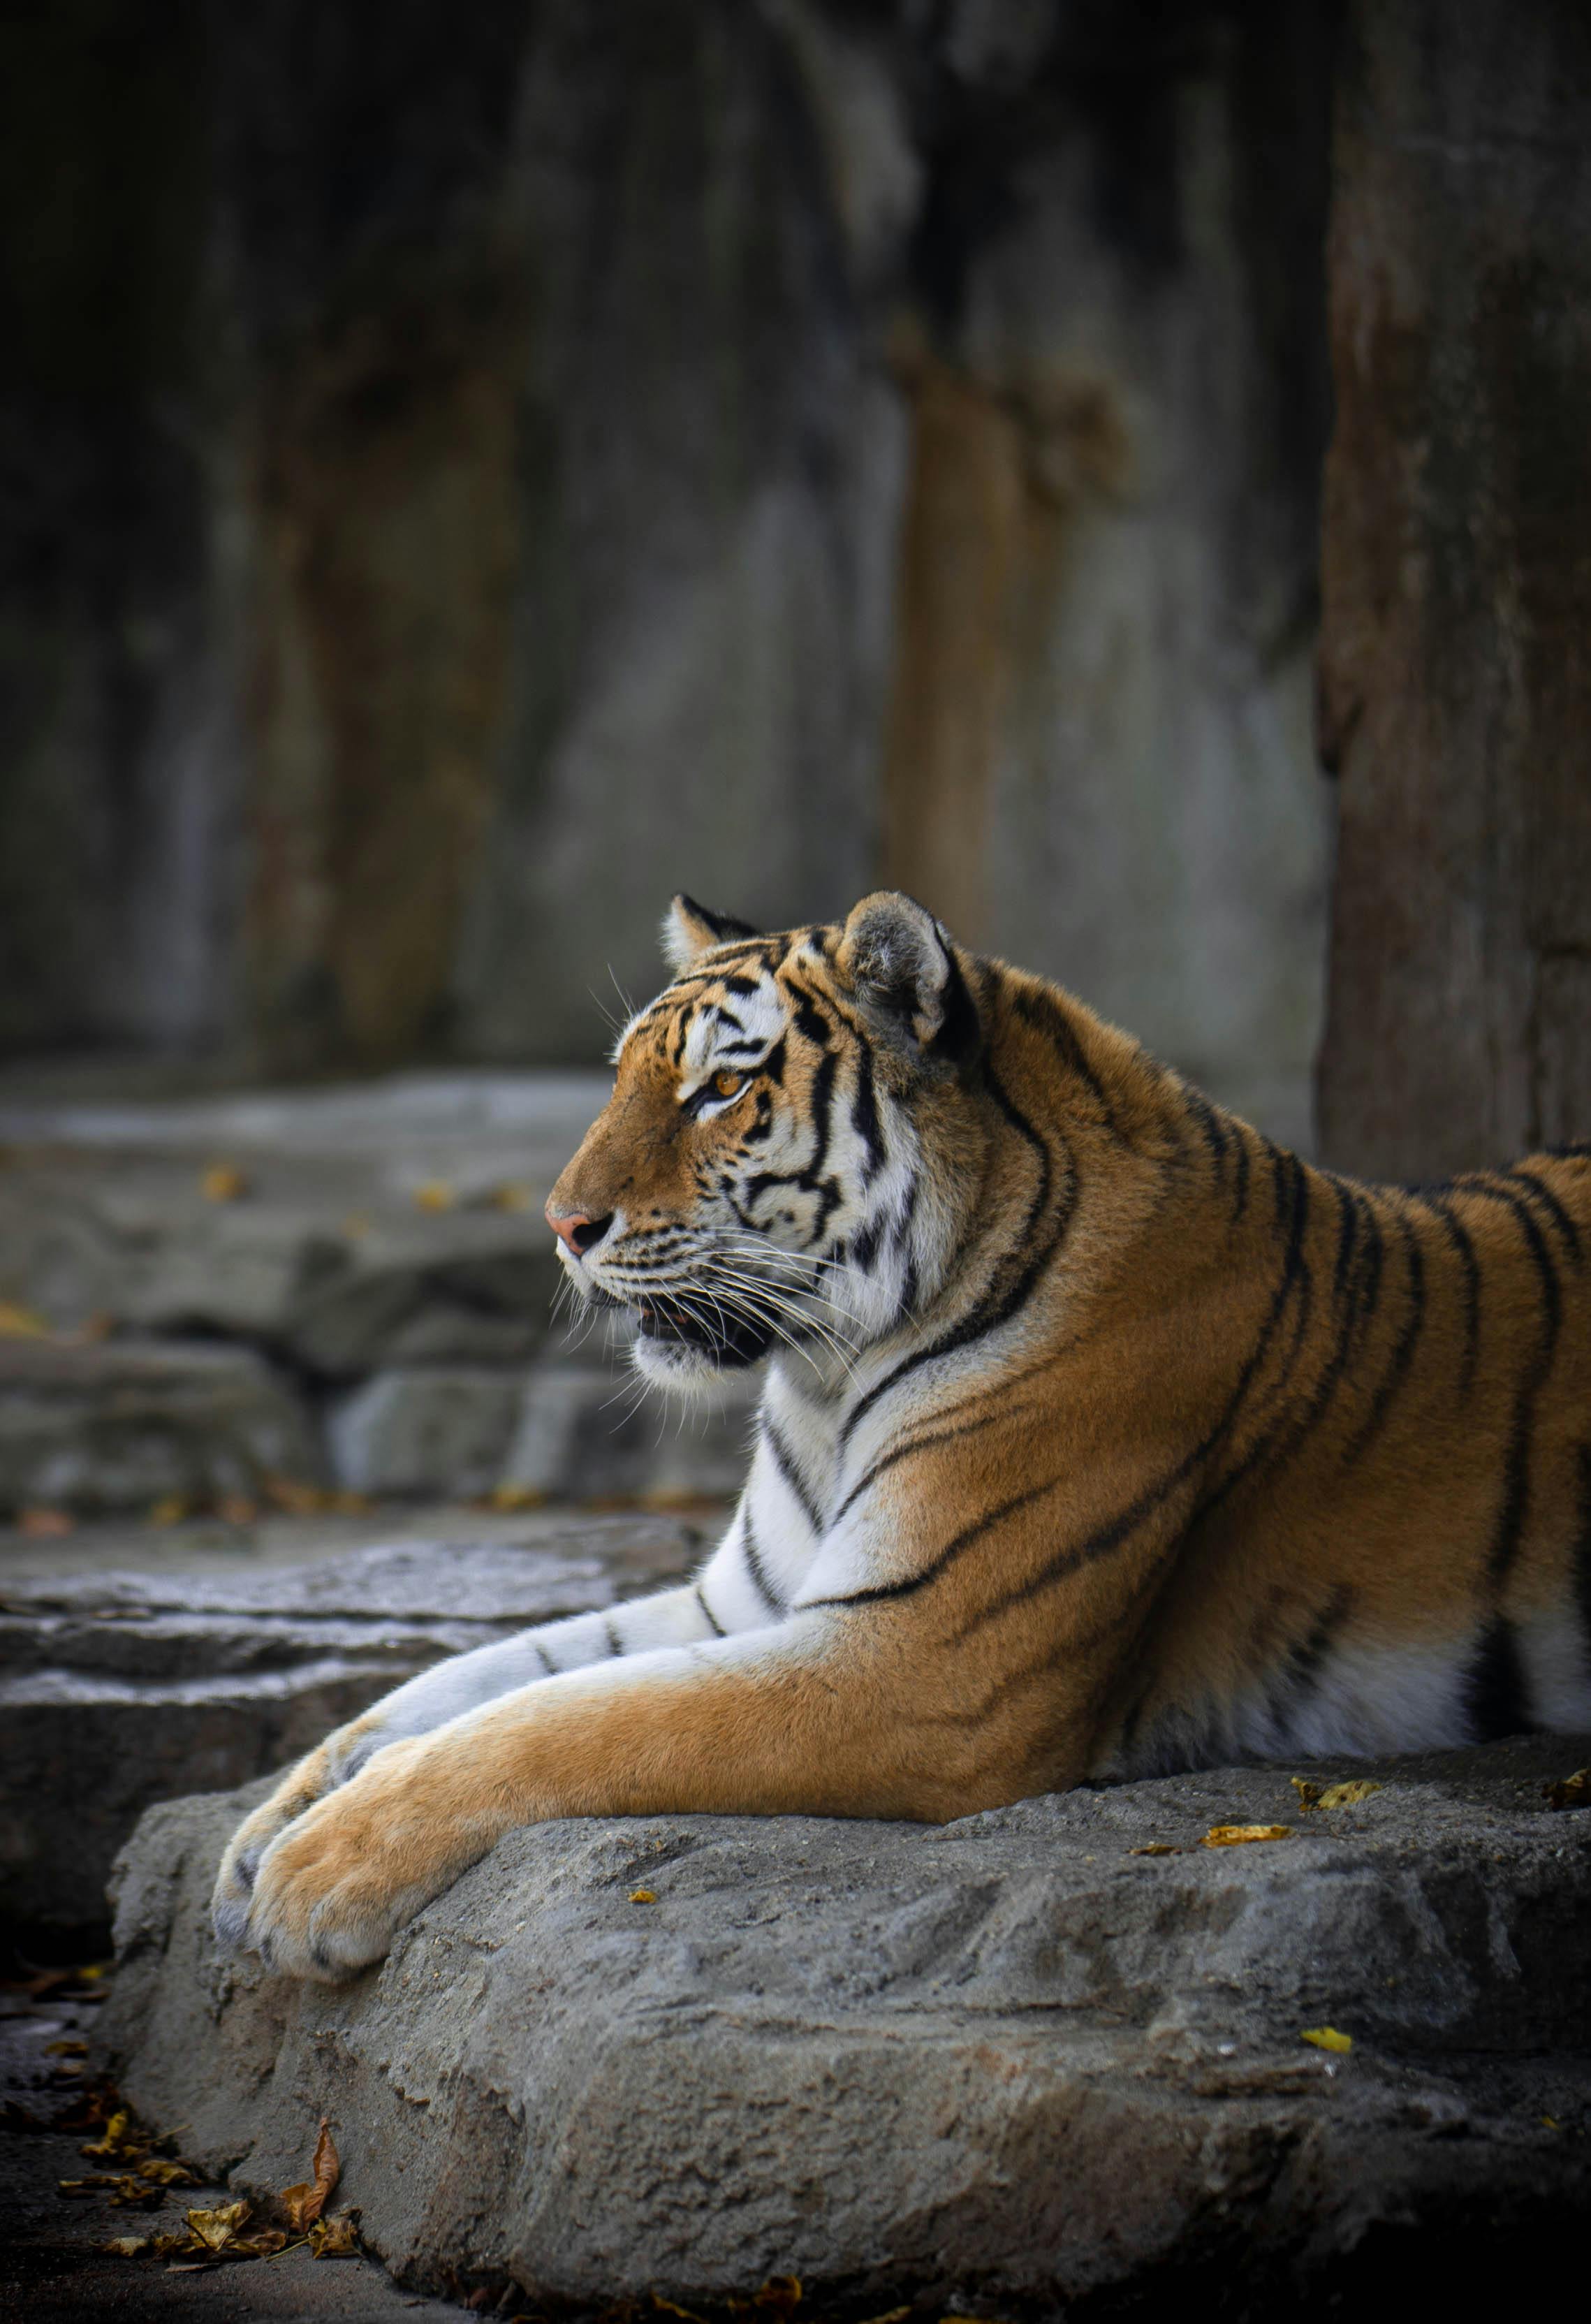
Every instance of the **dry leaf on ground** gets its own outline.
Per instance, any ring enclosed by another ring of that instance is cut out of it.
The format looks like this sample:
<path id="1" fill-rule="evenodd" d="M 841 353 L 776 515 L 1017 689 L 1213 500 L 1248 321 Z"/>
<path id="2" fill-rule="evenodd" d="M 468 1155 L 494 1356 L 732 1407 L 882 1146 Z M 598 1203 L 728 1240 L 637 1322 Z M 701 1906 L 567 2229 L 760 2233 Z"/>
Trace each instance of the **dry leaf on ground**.
<path id="1" fill-rule="evenodd" d="M 50 1333 L 49 1323 L 35 1311 L 20 1304 L 8 1301 L 0 1301 L 0 1338 L 48 1337 Z"/>
<path id="2" fill-rule="evenodd" d="M 639 1888 L 630 1893 L 628 1901 L 633 1904 L 648 1904 L 657 1902 L 656 1893 L 647 1888 Z"/>
<path id="3" fill-rule="evenodd" d="M 186 2214 L 187 2223 L 196 2241 L 208 2251 L 220 2252 L 234 2240 L 251 2214 L 251 2205 L 245 2199 L 211 2209 L 189 2209 Z"/>
<path id="4" fill-rule="evenodd" d="M 282 2190 L 280 2200 L 291 2229 L 301 2234 L 319 2219 L 340 2176 L 340 2162 L 329 2129 L 328 2118 L 322 2118 L 312 2161 L 312 2180 Z"/>
<path id="5" fill-rule="evenodd" d="M 200 1191 L 205 1200 L 217 1204 L 238 1200 L 247 1190 L 247 1181 L 244 1173 L 234 1164 L 217 1164 L 207 1169 L 200 1177 Z"/>
<path id="6" fill-rule="evenodd" d="M 349 2209 L 316 2221 L 309 2228 L 309 2246 L 312 2258 L 317 2259 L 360 2256 L 357 2224 L 359 2215 L 357 2209 Z"/>
<path id="7" fill-rule="evenodd" d="M 1542 1794 L 1552 1810 L 1567 1810 L 1591 1806 L 1591 1766 L 1577 1771 L 1566 1778 L 1550 1783 L 1542 1787 Z"/>
<path id="8" fill-rule="evenodd" d="M 1355 1779 L 1325 1785 L 1294 1776 L 1289 1779 L 1298 1794 L 1300 1812 L 1329 1811 L 1359 1803 L 1384 1787 L 1379 1782 L 1369 1779 Z"/>
<path id="9" fill-rule="evenodd" d="M 1169 1843 L 1155 1842 L 1143 1844 L 1133 1848 L 1127 1851 L 1130 1855 L 1145 1857 L 1163 1857 L 1185 1852 L 1182 1847 Z"/>
<path id="10" fill-rule="evenodd" d="M 1353 2047 L 1352 2036 L 1329 2026 L 1322 2026 L 1310 2029 L 1301 2029 L 1300 2038 L 1307 2043 L 1327 2052 L 1346 2055 Z"/>
<path id="11" fill-rule="evenodd" d="M 1204 1836 L 1200 1844 L 1205 1847 L 1217 1848 L 1277 1840 L 1291 1836 L 1291 1827 L 1278 1824 L 1223 1824 L 1212 1827 Z"/>
<path id="12" fill-rule="evenodd" d="M 456 1205 L 455 1189 L 446 1181 L 437 1179 L 423 1182 L 415 1187 L 412 1197 L 415 1206 L 424 1212 L 436 1213 L 449 1211 Z"/>

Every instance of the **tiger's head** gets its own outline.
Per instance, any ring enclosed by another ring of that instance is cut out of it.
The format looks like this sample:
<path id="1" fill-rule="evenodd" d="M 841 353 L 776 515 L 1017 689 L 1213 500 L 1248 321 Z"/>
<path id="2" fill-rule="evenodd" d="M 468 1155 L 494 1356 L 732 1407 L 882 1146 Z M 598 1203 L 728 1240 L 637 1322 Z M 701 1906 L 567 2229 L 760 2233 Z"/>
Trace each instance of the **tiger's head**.
<path id="1" fill-rule="evenodd" d="M 562 1264 L 581 1301 L 625 1308 L 636 1322 L 635 1363 L 650 1381 L 688 1391 L 783 1347 L 799 1351 L 826 1378 L 860 1348 L 905 1323 L 938 1289 L 964 1227 L 979 1136 L 973 1101 L 983 1030 L 961 960 L 939 923 L 910 898 L 884 891 L 863 899 L 842 923 L 764 936 L 677 896 L 664 921 L 664 950 L 675 981 L 620 1034 L 613 1093 L 546 1204 Z"/>

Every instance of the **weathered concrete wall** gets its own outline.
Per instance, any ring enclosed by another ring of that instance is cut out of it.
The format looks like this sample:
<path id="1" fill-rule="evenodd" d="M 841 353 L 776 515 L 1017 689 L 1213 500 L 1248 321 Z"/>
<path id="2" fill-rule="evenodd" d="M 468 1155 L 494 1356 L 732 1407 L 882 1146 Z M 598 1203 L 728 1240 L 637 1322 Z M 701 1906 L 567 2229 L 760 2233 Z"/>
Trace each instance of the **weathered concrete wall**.
<path id="1" fill-rule="evenodd" d="M 279 1072 L 442 1054 L 487 1059 L 589 1057 L 602 1038 L 589 989 L 655 984 L 655 918 L 673 886 L 769 920 L 838 909 L 881 876 L 915 886 L 970 936 L 1058 973 L 1283 1134 L 1303 1135 L 1320 978 L 1324 842 L 1306 717 L 1324 358 L 1320 277 L 1329 67 L 1325 0 L 1269 21 L 1219 0 L 1184 13 L 963 5 L 935 14 L 804 0 L 429 9 L 266 0 L 240 17 L 194 4 L 156 32 L 113 0 L 74 0 L 16 56 L 17 195 L 0 233 L 27 321 L 6 406 L 25 549 L 4 586 L 22 707 L 0 743 L 0 851 L 11 870 L 1 1040 L 201 1047 Z"/>
<path id="2" fill-rule="evenodd" d="M 1320 1079 L 1323 1139 L 1332 1159 L 1377 1175 L 1413 1178 L 1504 1160 L 1535 1142 L 1591 1137 L 1591 19 L 1546 0 L 1444 7 L 1437 0 L 1356 5 L 1344 56 L 1330 246 L 1331 331 L 1338 415 L 1326 482 L 1322 687 L 1324 748 L 1339 778 L 1340 826 L 1328 1037 Z"/>

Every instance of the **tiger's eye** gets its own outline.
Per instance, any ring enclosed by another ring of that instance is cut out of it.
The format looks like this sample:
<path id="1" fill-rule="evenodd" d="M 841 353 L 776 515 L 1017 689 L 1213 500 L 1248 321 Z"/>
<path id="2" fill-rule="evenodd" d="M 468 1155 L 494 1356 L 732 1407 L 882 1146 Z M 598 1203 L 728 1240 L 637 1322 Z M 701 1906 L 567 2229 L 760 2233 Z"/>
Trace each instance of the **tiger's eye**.
<path id="1" fill-rule="evenodd" d="M 713 1075 L 713 1087 L 720 1097 L 726 1099 L 732 1097 L 745 1085 L 747 1075 L 728 1070 L 721 1070 Z"/>

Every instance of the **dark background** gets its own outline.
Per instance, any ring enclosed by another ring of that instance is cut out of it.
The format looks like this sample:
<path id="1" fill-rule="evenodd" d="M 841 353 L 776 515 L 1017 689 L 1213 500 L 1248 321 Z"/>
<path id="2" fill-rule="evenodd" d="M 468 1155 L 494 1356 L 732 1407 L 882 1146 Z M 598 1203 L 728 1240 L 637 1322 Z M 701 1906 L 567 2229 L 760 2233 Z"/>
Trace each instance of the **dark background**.
<path id="1" fill-rule="evenodd" d="M 1056 974 L 1270 1129 L 1355 1168 L 1415 1176 L 1591 1132 L 1591 18 L 1553 0 L 1283 0 L 1268 6 L 1145 0 L 482 0 L 50 2 L 5 9 L 0 106 L 0 1046 L 28 1070 L 62 1056 L 219 1080 L 593 1056 L 605 1037 L 593 994 L 656 985 L 655 922 L 671 888 L 769 922 L 835 912 L 880 881 L 912 887 L 969 939 Z"/>

